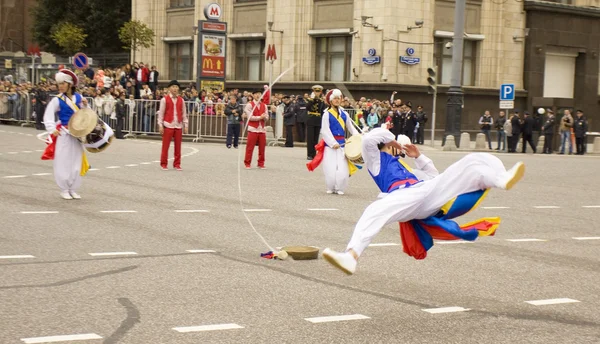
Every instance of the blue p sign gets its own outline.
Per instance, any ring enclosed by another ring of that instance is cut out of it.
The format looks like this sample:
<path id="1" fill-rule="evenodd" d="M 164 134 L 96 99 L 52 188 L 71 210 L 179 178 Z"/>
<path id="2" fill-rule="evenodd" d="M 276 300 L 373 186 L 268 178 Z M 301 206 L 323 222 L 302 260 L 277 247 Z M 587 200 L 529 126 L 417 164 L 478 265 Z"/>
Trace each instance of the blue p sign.
<path id="1" fill-rule="evenodd" d="M 503 101 L 514 101 L 515 97 L 515 88 L 514 84 L 502 84 L 500 90 L 500 100 Z"/>

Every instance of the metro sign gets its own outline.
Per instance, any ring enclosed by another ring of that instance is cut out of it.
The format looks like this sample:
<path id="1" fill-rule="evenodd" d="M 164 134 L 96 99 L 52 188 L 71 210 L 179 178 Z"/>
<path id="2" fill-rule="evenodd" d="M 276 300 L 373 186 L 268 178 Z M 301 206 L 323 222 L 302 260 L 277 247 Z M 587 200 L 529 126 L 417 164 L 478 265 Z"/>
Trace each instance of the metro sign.
<path id="1" fill-rule="evenodd" d="M 209 3 L 204 9 L 204 14 L 207 20 L 212 20 L 217 21 L 221 18 L 222 14 L 222 10 L 219 4 L 215 3 Z"/>
<path id="2" fill-rule="evenodd" d="M 277 56 L 275 46 L 275 44 L 269 44 L 267 49 L 266 60 L 272 63 L 275 61 L 273 60 L 277 60 Z"/>

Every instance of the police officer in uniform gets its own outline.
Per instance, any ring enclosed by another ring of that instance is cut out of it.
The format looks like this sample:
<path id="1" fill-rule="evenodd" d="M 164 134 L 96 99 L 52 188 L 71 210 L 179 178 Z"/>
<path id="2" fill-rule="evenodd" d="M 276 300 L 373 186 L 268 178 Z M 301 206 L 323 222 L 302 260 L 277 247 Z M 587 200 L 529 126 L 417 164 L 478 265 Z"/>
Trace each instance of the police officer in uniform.
<path id="1" fill-rule="evenodd" d="M 321 126 L 322 115 L 326 107 L 322 98 L 322 93 L 323 87 L 319 85 L 314 85 L 312 88 L 314 94 L 314 98 L 309 98 L 307 103 L 308 115 L 308 119 L 306 124 L 307 130 L 307 159 L 311 160 L 315 157 L 316 153 L 315 147 L 318 143 Z"/>

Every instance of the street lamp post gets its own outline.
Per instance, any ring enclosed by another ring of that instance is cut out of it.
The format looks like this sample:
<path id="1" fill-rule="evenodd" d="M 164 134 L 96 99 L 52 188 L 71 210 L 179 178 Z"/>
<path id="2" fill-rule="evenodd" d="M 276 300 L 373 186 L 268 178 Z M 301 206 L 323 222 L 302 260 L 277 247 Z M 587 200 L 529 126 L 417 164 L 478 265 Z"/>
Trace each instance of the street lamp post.
<path id="1" fill-rule="evenodd" d="M 452 57 L 452 63 L 451 84 L 448 91 L 448 98 L 446 112 L 446 126 L 443 140 L 445 145 L 445 136 L 450 135 L 455 136 L 455 142 L 459 142 L 460 131 L 461 127 L 461 119 L 463 104 L 462 73 L 463 54 L 464 28 L 465 0 L 456 0 L 454 24 L 453 50 Z"/>

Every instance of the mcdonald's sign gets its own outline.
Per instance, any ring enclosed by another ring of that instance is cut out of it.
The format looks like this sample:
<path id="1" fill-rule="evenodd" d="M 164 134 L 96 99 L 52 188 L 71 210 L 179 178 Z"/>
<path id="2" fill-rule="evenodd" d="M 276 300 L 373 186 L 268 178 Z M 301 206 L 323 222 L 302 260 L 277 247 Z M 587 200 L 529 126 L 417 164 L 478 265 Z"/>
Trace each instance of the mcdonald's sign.
<path id="1" fill-rule="evenodd" d="M 272 62 L 276 60 L 277 60 L 276 50 L 275 49 L 275 45 L 273 44 L 269 44 L 267 48 L 266 59 L 267 61 Z"/>

